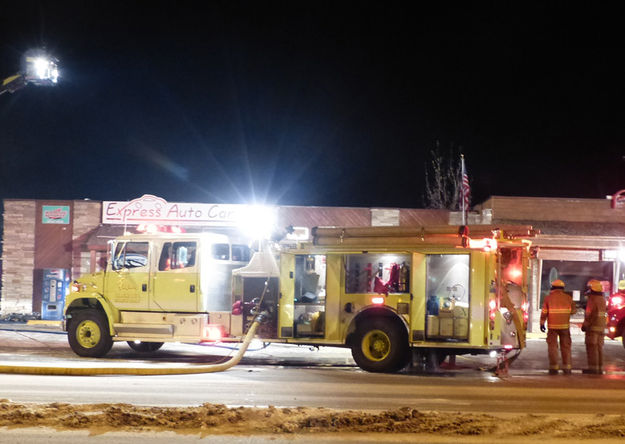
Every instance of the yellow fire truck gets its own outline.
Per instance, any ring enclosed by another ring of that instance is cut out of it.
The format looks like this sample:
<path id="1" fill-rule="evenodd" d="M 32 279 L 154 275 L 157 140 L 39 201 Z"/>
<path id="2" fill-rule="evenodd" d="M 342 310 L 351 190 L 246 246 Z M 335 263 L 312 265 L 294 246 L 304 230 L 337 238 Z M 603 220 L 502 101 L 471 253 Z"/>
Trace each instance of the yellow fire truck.
<path id="1" fill-rule="evenodd" d="M 313 229 L 313 242 L 273 251 L 256 252 L 247 265 L 238 267 L 232 256 L 233 246 L 215 236 L 186 234 L 133 235 L 121 237 L 112 242 L 106 271 L 76 280 L 66 301 L 65 326 L 72 349 L 81 356 L 104 356 L 115 341 L 126 341 L 137 351 L 155 351 L 165 342 L 240 341 L 255 316 L 262 312 L 266 321 L 256 332 L 263 341 L 311 345 L 349 347 L 356 362 L 363 369 L 375 372 L 391 372 L 404 368 L 411 358 L 440 360 L 449 355 L 505 352 L 524 348 L 528 308 L 526 297 L 531 237 L 535 234 L 530 226 L 501 226 L 467 226 L 334 228 L 320 227 Z"/>

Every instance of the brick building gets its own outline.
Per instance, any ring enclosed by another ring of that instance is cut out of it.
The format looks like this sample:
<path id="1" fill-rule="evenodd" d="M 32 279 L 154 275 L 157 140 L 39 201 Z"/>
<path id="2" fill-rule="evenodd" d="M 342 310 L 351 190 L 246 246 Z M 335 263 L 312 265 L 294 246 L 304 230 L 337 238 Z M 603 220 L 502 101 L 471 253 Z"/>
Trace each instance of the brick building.
<path id="1" fill-rule="evenodd" d="M 223 232 L 235 237 L 244 237 L 234 222 L 228 218 L 228 213 L 241 210 L 247 206 L 207 204 L 170 203 L 154 196 L 144 196 L 130 202 L 70 201 L 31 200 L 11 199 L 4 200 L 4 225 L 2 259 L 3 269 L 0 314 L 41 312 L 42 270 L 51 268 L 69 270 L 70 280 L 86 273 L 100 271 L 105 263 L 107 252 L 107 242 L 125 232 L 136 230 L 140 223 L 160 223 L 148 216 L 142 218 L 140 210 L 135 217 L 122 220 L 117 217 L 118 211 L 111 208 L 136 207 L 142 205 L 147 215 L 149 205 L 160 205 L 159 209 L 174 213 L 182 219 L 175 223 L 169 218 L 165 223 L 183 226 L 187 231 L 204 231 Z M 294 226 L 309 230 L 312 226 L 334 225 L 351 226 L 396 225 L 418 226 L 447 224 L 449 212 L 442 210 L 280 206 L 275 208 L 278 227 Z M 204 218 L 195 219 L 188 215 L 203 212 Z"/>
<path id="2" fill-rule="evenodd" d="M 530 298 L 531 306 L 531 331 L 536 331 L 540 306 L 551 281 L 556 278 L 563 279 L 575 299 L 583 307 L 585 284 L 592 277 L 603 281 L 606 294 L 611 292 L 618 280 L 625 278 L 625 210 L 605 199 L 532 198 L 494 196 L 473 208 L 468 219 L 468 224 L 520 224 L 533 226 L 541 232 L 533 242 L 536 254 L 531 264 Z M 0 314 L 40 312 L 42 291 L 41 270 L 48 268 L 67 269 L 72 279 L 85 273 L 99 271 L 106 260 L 107 241 L 127 231 L 132 231 L 142 219 L 120 221 L 109 208 L 135 205 L 146 200 L 146 196 L 129 202 L 61 201 L 9 199 L 4 201 L 4 225 L 2 259 L 2 290 L 0 302 Z M 356 226 L 393 225 L 410 226 L 460 224 L 461 214 L 444 210 L 281 206 L 275 208 L 278 227 L 295 226 L 305 230 L 317 226 Z M 238 228 L 224 215 L 245 206 L 204 204 L 170 203 L 153 196 L 148 196 L 170 210 L 175 207 L 178 216 L 193 207 L 196 212 L 214 213 L 215 219 L 186 220 L 179 223 L 189 231 L 218 231 L 239 237 Z"/>

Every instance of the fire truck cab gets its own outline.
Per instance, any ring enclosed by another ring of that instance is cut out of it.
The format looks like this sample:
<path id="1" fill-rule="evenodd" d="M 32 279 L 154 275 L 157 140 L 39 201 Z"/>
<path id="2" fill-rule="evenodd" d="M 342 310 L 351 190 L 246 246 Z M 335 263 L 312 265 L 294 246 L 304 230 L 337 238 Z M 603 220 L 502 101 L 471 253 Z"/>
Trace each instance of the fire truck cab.
<path id="1" fill-rule="evenodd" d="M 114 341 L 126 341 L 136 351 L 154 351 L 167 342 L 199 342 L 212 340 L 222 333 L 209 326 L 211 319 L 219 322 L 219 313 L 229 313 L 231 304 L 231 272 L 249 263 L 251 251 L 246 244 L 232 243 L 228 236 L 221 234 L 187 234 L 159 233 L 155 234 L 137 234 L 122 236 L 110 242 L 106 269 L 102 272 L 83 276 L 74 282 L 67 298 L 63 325 L 68 334 L 68 341 L 74 352 L 82 356 L 97 357 L 105 355 L 110 349 Z"/>

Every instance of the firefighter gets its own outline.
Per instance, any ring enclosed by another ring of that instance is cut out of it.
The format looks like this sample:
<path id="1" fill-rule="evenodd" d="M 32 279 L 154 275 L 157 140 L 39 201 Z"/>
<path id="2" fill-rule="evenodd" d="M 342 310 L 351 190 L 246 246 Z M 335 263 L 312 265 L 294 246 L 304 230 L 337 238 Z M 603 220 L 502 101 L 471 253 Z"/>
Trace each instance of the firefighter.
<path id="1" fill-rule="evenodd" d="M 604 333 L 606 322 L 606 302 L 603 293 L 602 283 L 597 280 L 589 280 L 588 296 L 584 320 L 581 331 L 585 332 L 585 341 L 587 356 L 588 368 L 582 371 L 586 374 L 603 374 L 603 355 Z"/>
<path id="2" fill-rule="evenodd" d="M 576 307 L 570 295 L 564 292 L 565 283 L 558 278 L 551 283 L 551 291 L 545 298 L 540 317 L 540 328 L 541 332 L 545 332 L 545 321 L 547 321 L 548 328 L 547 337 L 549 364 L 549 375 L 557 375 L 559 370 L 558 357 L 558 340 L 562 359 L 562 369 L 564 374 L 571 375 L 571 351 L 570 316 L 576 312 Z"/>

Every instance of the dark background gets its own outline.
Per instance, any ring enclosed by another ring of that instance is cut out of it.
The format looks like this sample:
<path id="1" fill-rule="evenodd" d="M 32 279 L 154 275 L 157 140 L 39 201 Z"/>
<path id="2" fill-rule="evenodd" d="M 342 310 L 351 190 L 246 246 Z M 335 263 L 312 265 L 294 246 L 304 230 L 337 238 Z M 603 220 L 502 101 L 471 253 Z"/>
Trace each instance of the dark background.
<path id="1" fill-rule="evenodd" d="M 568 3 L 494 2 L 437 3 L 436 7 L 410 2 L 83 1 L 2 1 L 0 11 L 0 76 L 7 77 L 17 71 L 23 51 L 44 45 L 60 59 L 62 78 L 56 88 L 29 87 L 0 97 L 0 198 L 129 200 L 150 192 L 170 201 L 360 206 L 423 207 L 427 154 L 438 142 L 443 152 L 464 152 L 475 205 L 491 195 L 602 198 L 625 187 L 624 60 L 625 39 L 622 10 L 605 6 L 574 9 Z"/>

